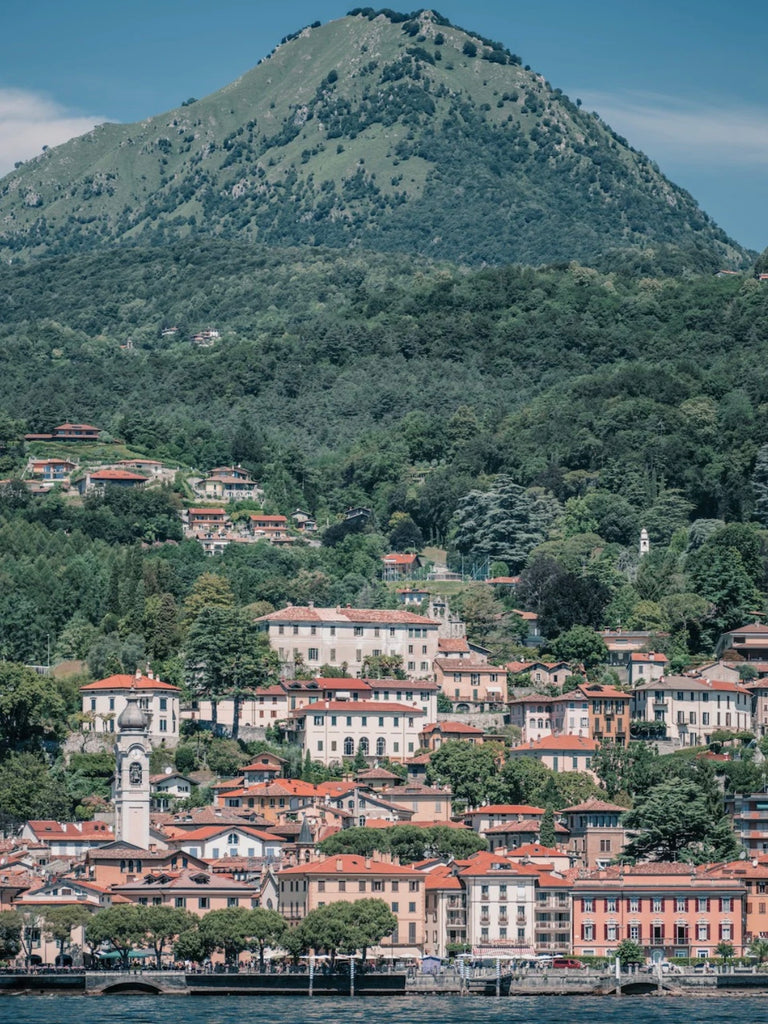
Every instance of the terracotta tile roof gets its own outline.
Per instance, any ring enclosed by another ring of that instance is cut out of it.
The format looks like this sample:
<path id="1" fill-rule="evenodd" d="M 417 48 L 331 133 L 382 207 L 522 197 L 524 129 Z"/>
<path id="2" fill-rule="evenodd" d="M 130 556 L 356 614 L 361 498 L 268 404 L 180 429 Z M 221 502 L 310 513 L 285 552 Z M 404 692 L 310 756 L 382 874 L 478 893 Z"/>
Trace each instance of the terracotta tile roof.
<path id="1" fill-rule="evenodd" d="M 616 805 L 594 796 L 589 798 L 585 802 L 557 811 L 561 814 L 574 813 L 607 812 L 613 812 L 624 813 L 627 808 Z"/>
<path id="2" fill-rule="evenodd" d="M 567 855 L 555 848 L 543 846 L 539 843 L 524 844 L 512 851 L 507 851 L 507 856 L 511 859 L 515 859 L 527 857 L 562 857 Z"/>
<path id="3" fill-rule="evenodd" d="M 101 480 L 108 481 L 112 480 L 135 481 L 140 481 L 145 482 L 148 478 L 140 474 L 124 470 L 109 468 L 104 468 L 90 473 L 91 480 Z"/>
<path id="4" fill-rule="evenodd" d="M 511 748 L 511 753 L 525 754 L 529 752 L 554 751 L 581 752 L 587 754 L 592 754 L 598 749 L 599 743 L 595 740 L 584 737 L 571 735 L 547 735 L 528 743 Z"/>
<path id="5" fill-rule="evenodd" d="M 541 819 L 537 818 L 527 818 L 529 819 L 515 820 L 499 824 L 488 829 L 483 830 L 483 834 L 490 835 L 492 834 L 497 835 L 523 833 L 537 833 L 541 827 Z M 555 821 L 554 828 L 555 833 L 566 835 L 570 834 L 568 829 L 556 822 Z"/>
<path id="6" fill-rule="evenodd" d="M 231 824 L 201 826 L 193 830 L 188 830 L 171 827 L 166 827 L 166 833 L 170 839 L 188 841 L 204 841 L 226 833 L 237 831 L 266 842 L 275 842 L 275 836 L 246 824 Z"/>
<path id="7" fill-rule="evenodd" d="M 112 827 L 101 821 L 88 821 L 69 823 L 64 823 L 53 820 L 29 820 L 28 826 L 39 840 L 63 839 L 110 842 L 114 839 L 114 833 Z"/>
<path id="8" fill-rule="evenodd" d="M 463 817 L 478 816 L 484 816 L 494 814 L 521 815 L 529 817 L 538 815 L 542 817 L 546 809 L 537 807 L 530 805 L 495 804 L 492 804 L 463 812 Z"/>
<path id="9" fill-rule="evenodd" d="M 302 875 L 307 874 L 325 876 L 331 874 L 372 876 L 385 875 L 395 875 L 413 878 L 423 877 L 418 873 L 409 867 L 358 856 L 344 854 L 328 857 L 321 861 L 316 861 L 282 870 L 277 873 L 281 876 L 286 875 Z"/>
<path id="10" fill-rule="evenodd" d="M 471 726 L 458 722 L 438 722 L 427 725 L 422 731 L 425 734 L 430 735 L 435 732 L 439 732 L 443 735 L 466 735 L 479 736 L 484 735 L 484 730 L 477 727 Z"/>
<path id="11" fill-rule="evenodd" d="M 116 674 L 80 687 L 80 691 L 109 690 L 129 690 L 133 688 L 140 690 L 155 690 L 172 691 L 180 694 L 180 688 L 157 679 L 151 679 L 145 676 L 138 677 L 134 675 L 122 674 Z"/>
<path id="12" fill-rule="evenodd" d="M 669 661 L 664 654 L 655 652 L 646 653 L 644 652 L 631 652 L 629 660 L 633 663 L 652 663 L 665 664 Z"/>
<path id="13" fill-rule="evenodd" d="M 381 780 L 384 781 L 397 781 L 400 777 L 394 773 L 380 767 L 375 767 L 368 770 L 357 773 L 355 777 L 358 782 Z"/>
<path id="14" fill-rule="evenodd" d="M 217 507 L 215 508 L 196 508 L 188 508 L 188 514 L 197 516 L 204 515 L 215 515 L 226 516 L 226 509 Z"/>
<path id="15" fill-rule="evenodd" d="M 381 560 L 388 564 L 411 565 L 418 560 L 418 555 L 412 554 L 392 553 L 382 556 Z"/>
<path id="16" fill-rule="evenodd" d="M 275 622 L 290 623 L 296 621 L 340 623 L 346 622 L 359 623 L 424 626 L 438 629 L 438 623 L 433 619 L 403 610 L 342 608 L 321 608 L 310 606 L 290 606 L 257 618 L 257 622 Z"/>
<path id="17" fill-rule="evenodd" d="M 296 709 L 291 712 L 292 717 L 302 717 L 323 712 L 350 714 L 386 714 L 416 716 L 425 714 L 420 708 L 396 702 L 367 700 L 361 701 L 325 700 L 316 702 Z"/>
<path id="18" fill-rule="evenodd" d="M 444 652 L 464 653 L 470 650 L 466 637 L 458 638 L 442 638 L 438 639 L 438 650 Z"/>

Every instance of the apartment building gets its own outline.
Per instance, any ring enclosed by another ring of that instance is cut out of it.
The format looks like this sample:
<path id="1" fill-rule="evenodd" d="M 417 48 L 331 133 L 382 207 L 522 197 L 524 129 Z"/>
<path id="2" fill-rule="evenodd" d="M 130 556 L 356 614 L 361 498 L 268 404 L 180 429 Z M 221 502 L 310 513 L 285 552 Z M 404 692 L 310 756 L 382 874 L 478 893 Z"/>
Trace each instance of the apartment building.
<path id="1" fill-rule="evenodd" d="M 338 608 L 319 608 L 312 606 L 288 606 L 256 620 L 267 633 L 272 648 L 277 651 L 281 662 L 292 666 L 298 659 L 310 668 L 325 665 L 344 665 L 358 677 L 362 677 L 366 658 L 380 656 L 400 656 L 405 674 L 412 679 L 432 677 L 432 665 L 437 649 L 439 623 L 435 620 L 404 610 Z"/>
<path id="2" fill-rule="evenodd" d="M 337 700 L 318 702 L 291 712 L 286 727 L 286 738 L 300 745 L 304 754 L 325 764 L 340 762 L 359 753 L 370 759 L 387 757 L 395 761 L 402 761 L 414 754 L 419 748 L 424 715 L 420 708 L 410 705 L 371 700 L 355 702 Z"/>
<path id="3" fill-rule="evenodd" d="M 610 956 L 622 939 L 630 939 L 642 947 L 646 956 L 707 958 L 715 956 L 718 943 L 724 941 L 732 943 L 738 956 L 744 952 L 743 920 L 746 890 L 744 883 L 716 866 L 695 867 L 689 864 L 660 862 L 606 867 L 578 878 L 573 883 L 573 952 L 578 956 Z"/>
<path id="4" fill-rule="evenodd" d="M 372 955 L 419 957 L 423 955 L 425 942 L 425 876 L 420 872 L 383 858 L 375 859 L 351 855 L 339 855 L 283 869 L 277 873 L 280 911 L 290 924 L 299 922 L 311 911 L 318 907 L 337 902 L 354 902 L 360 899 L 377 898 L 387 903 L 398 922 L 393 934 L 384 938 L 379 948 L 371 951 Z"/>
<path id="5" fill-rule="evenodd" d="M 745 686 L 735 683 L 690 676 L 667 676 L 641 685 L 633 693 L 633 718 L 641 720 L 663 722 L 666 728 L 666 738 L 674 741 L 681 747 L 707 744 L 713 732 L 722 728 L 736 732 L 752 730 L 752 694 Z"/>

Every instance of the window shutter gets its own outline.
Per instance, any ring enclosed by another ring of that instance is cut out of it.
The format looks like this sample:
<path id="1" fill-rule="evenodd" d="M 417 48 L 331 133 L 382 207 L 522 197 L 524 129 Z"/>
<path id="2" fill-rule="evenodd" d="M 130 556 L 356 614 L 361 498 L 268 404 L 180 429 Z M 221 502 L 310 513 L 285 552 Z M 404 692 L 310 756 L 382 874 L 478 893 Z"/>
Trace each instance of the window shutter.
<path id="1" fill-rule="evenodd" d="M 581 925 L 581 938 L 583 942 L 585 938 L 585 926 L 583 922 Z"/>
<path id="2" fill-rule="evenodd" d="M 630 938 L 631 937 L 630 933 L 631 927 L 631 925 L 627 924 L 626 929 L 626 938 Z"/>
<path id="3" fill-rule="evenodd" d="M 718 936 L 721 941 L 723 937 L 723 926 L 721 922 L 718 926 Z"/>
<path id="4" fill-rule="evenodd" d="M 709 923 L 706 926 L 706 937 L 708 941 L 711 937 L 711 927 Z"/>
<path id="5" fill-rule="evenodd" d="M 687 913 L 689 909 L 689 899 L 687 898 L 685 898 L 685 912 Z"/>
<path id="6" fill-rule="evenodd" d="M 604 939 L 607 940 L 608 938 L 608 927 L 607 923 L 605 924 L 604 925 Z"/>

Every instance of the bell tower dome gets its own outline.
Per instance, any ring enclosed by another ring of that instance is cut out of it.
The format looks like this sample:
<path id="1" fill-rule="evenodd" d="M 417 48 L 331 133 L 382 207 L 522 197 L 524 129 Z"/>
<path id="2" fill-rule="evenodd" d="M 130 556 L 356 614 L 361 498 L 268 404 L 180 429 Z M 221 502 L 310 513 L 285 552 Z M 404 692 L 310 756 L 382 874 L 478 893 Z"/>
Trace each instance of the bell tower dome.
<path id="1" fill-rule="evenodd" d="M 118 718 L 115 748 L 116 766 L 114 797 L 116 819 L 115 836 L 117 840 L 130 843 L 143 849 L 148 849 L 150 837 L 150 794 L 149 765 L 150 745 L 148 732 L 149 726 L 149 716 L 141 706 L 136 690 L 132 686 L 125 708 Z"/>

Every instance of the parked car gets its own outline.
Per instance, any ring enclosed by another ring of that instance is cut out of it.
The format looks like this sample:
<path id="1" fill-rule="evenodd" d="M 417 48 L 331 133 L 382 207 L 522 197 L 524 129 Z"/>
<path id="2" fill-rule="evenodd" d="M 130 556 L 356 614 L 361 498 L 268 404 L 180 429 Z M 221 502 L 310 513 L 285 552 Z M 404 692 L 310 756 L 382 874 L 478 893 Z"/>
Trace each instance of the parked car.
<path id="1" fill-rule="evenodd" d="M 585 969 L 585 965 L 581 961 L 570 958 L 555 958 L 552 962 L 552 968 L 571 969 Z"/>

